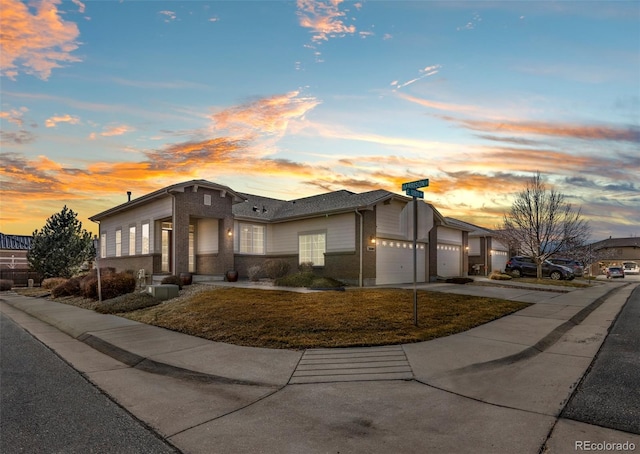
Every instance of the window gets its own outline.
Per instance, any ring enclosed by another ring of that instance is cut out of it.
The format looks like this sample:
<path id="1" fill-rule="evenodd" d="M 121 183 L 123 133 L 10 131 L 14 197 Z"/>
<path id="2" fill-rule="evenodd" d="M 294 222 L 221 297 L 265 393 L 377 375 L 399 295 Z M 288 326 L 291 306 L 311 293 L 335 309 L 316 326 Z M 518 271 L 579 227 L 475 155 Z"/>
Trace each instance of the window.
<path id="1" fill-rule="evenodd" d="M 141 250 L 141 254 L 149 254 L 149 246 L 150 242 L 149 233 L 149 223 L 143 223 L 142 226 Z"/>
<path id="2" fill-rule="evenodd" d="M 188 264 L 189 272 L 194 273 L 196 272 L 195 253 L 195 229 L 193 225 L 190 225 L 189 239 L 188 254 Z"/>
<path id="3" fill-rule="evenodd" d="M 131 256 L 135 255 L 136 251 L 136 227 L 132 225 L 129 229 L 129 255 Z"/>
<path id="4" fill-rule="evenodd" d="M 116 257 L 120 257 L 122 253 L 122 230 L 117 228 L 116 233 L 115 241 L 116 253 Z"/>
<path id="5" fill-rule="evenodd" d="M 100 246 L 100 257 L 102 258 L 106 258 L 107 242 L 107 237 L 106 233 L 102 233 L 101 235 Z"/>
<path id="6" fill-rule="evenodd" d="M 240 253 L 255 254 L 264 254 L 265 250 L 264 240 L 265 236 L 265 227 L 261 225 L 240 224 Z"/>
<path id="7" fill-rule="evenodd" d="M 324 266 L 324 254 L 326 251 L 326 233 L 319 233 L 315 234 L 305 234 L 299 236 L 299 263 L 312 262 L 314 266 Z"/>

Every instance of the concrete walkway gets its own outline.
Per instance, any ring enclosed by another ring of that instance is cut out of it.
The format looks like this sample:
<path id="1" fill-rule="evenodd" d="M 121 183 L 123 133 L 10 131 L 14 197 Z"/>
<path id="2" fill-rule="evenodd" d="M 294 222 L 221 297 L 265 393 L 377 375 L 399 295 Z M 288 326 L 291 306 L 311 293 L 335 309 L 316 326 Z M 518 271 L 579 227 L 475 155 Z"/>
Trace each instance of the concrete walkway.
<path id="1" fill-rule="evenodd" d="M 614 282 L 566 292 L 542 290 L 536 286 L 428 284 L 419 286 L 430 290 L 496 297 L 535 304 L 514 314 L 458 334 L 426 342 L 389 347 L 349 349 L 317 349 L 301 351 L 252 348 L 213 342 L 120 318 L 46 300 L 23 297 L 10 292 L 0 294 L 2 312 L 12 318 L 183 452 L 196 453 L 299 453 L 350 452 L 385 453 L 464 452 L 509 453 L 574 452 L 576 440 L 633 442 L 640 451 L 640 436 L 558 419 L 560 412 L 599 349 L 609 327 L 637 284 Z"/>

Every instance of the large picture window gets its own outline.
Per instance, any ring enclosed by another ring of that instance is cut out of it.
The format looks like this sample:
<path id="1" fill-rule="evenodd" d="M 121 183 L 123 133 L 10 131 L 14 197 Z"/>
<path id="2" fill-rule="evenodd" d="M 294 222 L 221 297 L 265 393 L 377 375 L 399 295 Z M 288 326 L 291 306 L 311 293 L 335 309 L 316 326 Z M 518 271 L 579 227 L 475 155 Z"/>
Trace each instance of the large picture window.
<path id="1" fill-rule="evenodd" d="M 326 233 L 317 233 L 313 234 L 305 234 L 299 235 L 299 263 L 312 262 L 314 266 L 324 266 L 325 262 L 325 258 L 324 255 L 326 251 Z"/>
<path id="2" fill-rule="evenodd" d="M 240 253 L 255 254 L 264 254 L 265 250 L 265 227 L 262 225 L 240 224 L 240 246 L 239 244 Z"/>

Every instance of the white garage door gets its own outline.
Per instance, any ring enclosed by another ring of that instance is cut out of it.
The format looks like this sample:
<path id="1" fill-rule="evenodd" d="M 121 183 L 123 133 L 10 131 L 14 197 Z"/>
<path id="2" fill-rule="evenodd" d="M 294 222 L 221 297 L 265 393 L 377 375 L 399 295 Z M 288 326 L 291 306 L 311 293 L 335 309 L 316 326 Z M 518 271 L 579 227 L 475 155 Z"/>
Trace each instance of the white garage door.
<path id="1" fill-rule="evenodd" d="M 506 264 L 508 260 L 508 251 L 493 251 L 491 257 L 491 270 L 495 272 L 495 270 L 504 272 Z"/>
<path id="2" fill-rule="evenodd" d="M 382 240 L 379 239 L 376 246 L 376 285 L 390 284 L 413 283 L 413 243 L 408 241 Z M 426 282 L 425 259 L 426 245 L 418 242 L 417 257 L 417 282 Z"/>
<path id="3" fill-rule="evenodd" d="M 457 245 L 438 244 L 437 249 L 437 261 L 438 263 L 437 274 L 442 277 L 456 277 L 461 275 L 461 247 Z"/>

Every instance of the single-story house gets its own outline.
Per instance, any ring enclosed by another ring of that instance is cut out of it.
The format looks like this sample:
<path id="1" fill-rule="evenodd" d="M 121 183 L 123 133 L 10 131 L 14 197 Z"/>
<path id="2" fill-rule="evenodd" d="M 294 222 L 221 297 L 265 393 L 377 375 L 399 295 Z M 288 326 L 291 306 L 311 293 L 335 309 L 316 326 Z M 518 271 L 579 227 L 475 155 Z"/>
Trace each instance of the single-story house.
<path id="1" fill-rule="evenodd" d="M 312 262 L 316 274 L 333 277 L 353 285 L 364 286 L 413 282 L 413 199 L 381 189 L 360 193 L 342 190 L 287 201 L 238 192 L 228 187 L 204 180 L 193 180 L 172 185 L 132 200 L 92 216 L 89 219 L 99 224 L 99 255 L 101 267 L 109 266 L 121 270 L 144 270 L 147 275 L 192 273 L 196 279 L 204 277 L 221 280 L 228 270 L 236 270 L 241 277 L 246 277 L 248 269 L 269 259 L 285 259 L 295 270 L 301 263 Z M 449 223 L 431 204 L 418 200 L 417 257 L 417 282 L 424 282 L 467 274 L 468 227 Z"/>
<path id="2" fill-rule="evenodd" d="M 499 241 L 495 231 L 453 218 L 447 217 L 446 220 L 450 225 L 455 225 L 469 230 L 468 237 L 468 271 L 470 275 L 481 275 L 488 276 L 493 271 L 497 271 L 504 272 L 506 264 L 510 257 L 510 251 L 508 246 Z"/>
<path id="3" fill-rule="evenodd" d="M 591 275 L 597 275 L 603 273 L 606 268 L 610 266 L 620 266 L 625 262 L 632 261 L 640 265 L 640 237 L 614 238 L 609 238 L 601 241 L 595 242 L 590 245 L 592 252 L 597 259 L 596 263 L 591 264 Z"/>
<path id="4" fill-rule="evenodd" d="M 24 235 L 13 235 L 0 233 L 0 279 L 5 279 L 13 281 L 15 286 L 22 285 L 27 285 L 28 279 L 33 279 L 38 282 L 38 277 L 36 273 L 29 271 L 30 267 L 27 258 L 27 254 L 31 246 L 32 237 Z"/>

